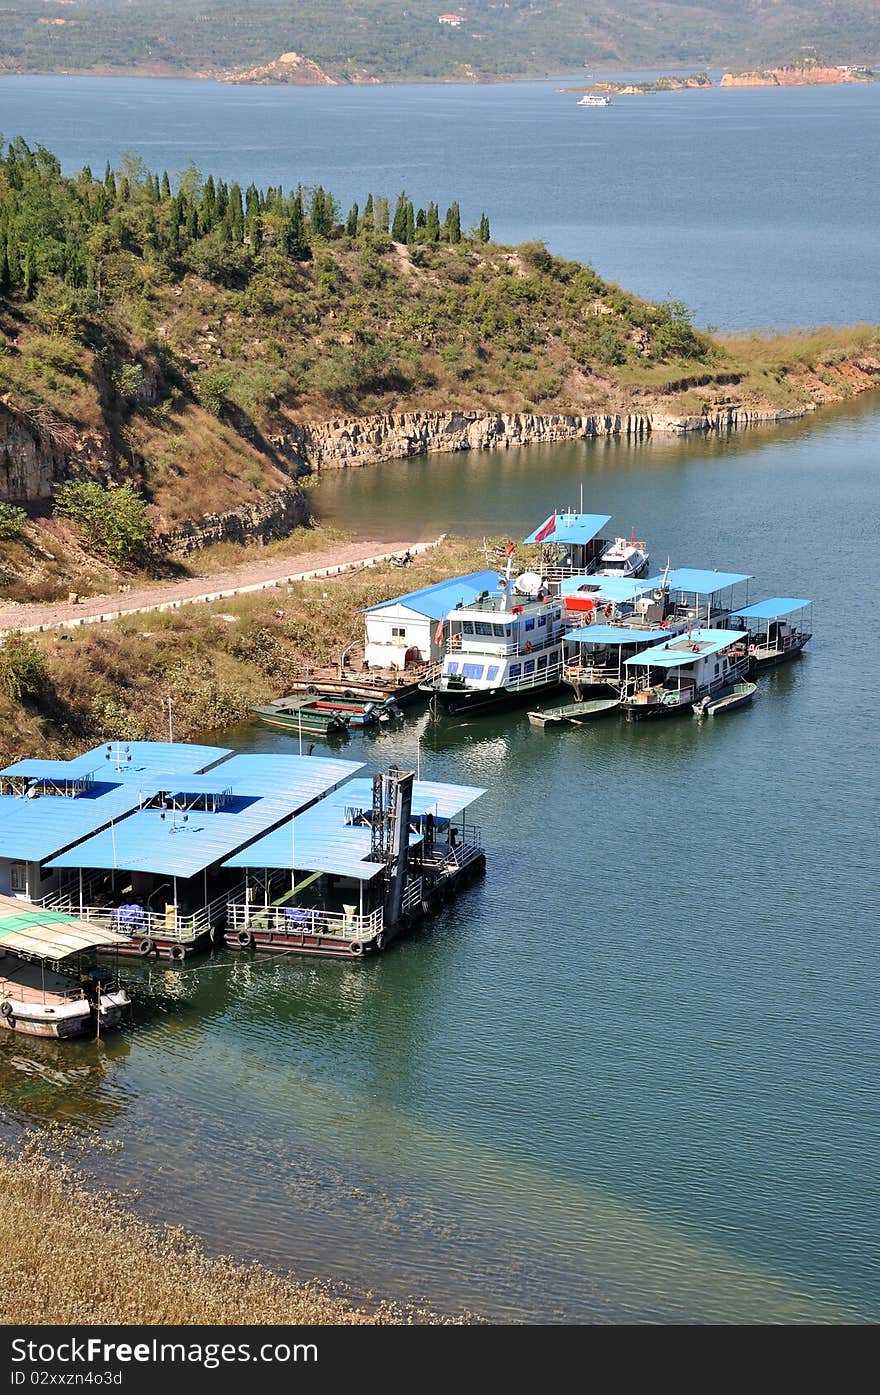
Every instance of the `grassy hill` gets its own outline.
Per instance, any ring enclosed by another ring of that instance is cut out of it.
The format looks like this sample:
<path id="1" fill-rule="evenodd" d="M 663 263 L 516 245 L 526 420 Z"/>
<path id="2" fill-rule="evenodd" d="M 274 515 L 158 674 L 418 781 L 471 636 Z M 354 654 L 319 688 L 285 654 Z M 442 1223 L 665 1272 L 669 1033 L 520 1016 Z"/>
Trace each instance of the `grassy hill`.
<path id="1" fill-rule="evenodd" d="M 0 498 L 45 514 L 61 477 L 131 486 L 111 498 L 135 527 L 133 495 L 143 500 L 159 529 L 208 513 L 245 507 L 290 484 L 297 471 L 296 436 L 303 423 L 410 410 L 561 413 L 651 411 L 693 415 L 735 403 L 764 411 L 848 395 L 847 365 L 878 348 L 874 330 L 826 331 L 783 339 L 721 342 L 695 330 L 680 303 L 650 304 L 600 279 L 590 267 L 551 256 L 540 242 L 514 248 L 493 244 L 486 216 L 468 233 L 458 207 L 415 209 L 404 194 L 391 202 L 370 194 L 359 207 L 341 211 L 326 190 L 244 189 L 188 171 L 177 188 L 132 160 L 123 170 L 66 178 L 51 153 L 16 140 L 0 160 Z M 0 518 L 0 569 L 8 586 L 26 563 L 14 520 Z M 38 565 L 61 585 L 69 563 L 57 557 L 58 537 L 30 546 L 48 555 Z M 105 513 L 99 496 L 65 509 L 76 525 Z M 131 561 L 107 530 L 91 527 L 117 562 Z M 36 463 L 44 469 L 43 489 L 26 485 Z"/>
<path id="2" fill-rule="evenodd" d="M 875 0 L 840 0 L 833 5 L 801 0 L 633 0 L 622 6 L 613 0 L 472 0 L 456 9 L 467 21 L 457 28 L 437 23 L 445 6 L 426 0 L 278 0 L 121 0 L 8 0 L 3 12 L 0 71 L 125 71 L 209 75 L 249 71 L 293 50 L 304 55 L 335 81 L 469 79 L 572 71 L 582 65 L 674 66 L 715 64 L 744 66 L 791 61 L 803 48 L 817 49 L 839 63 L 880 55 L 880 12 Z"/>

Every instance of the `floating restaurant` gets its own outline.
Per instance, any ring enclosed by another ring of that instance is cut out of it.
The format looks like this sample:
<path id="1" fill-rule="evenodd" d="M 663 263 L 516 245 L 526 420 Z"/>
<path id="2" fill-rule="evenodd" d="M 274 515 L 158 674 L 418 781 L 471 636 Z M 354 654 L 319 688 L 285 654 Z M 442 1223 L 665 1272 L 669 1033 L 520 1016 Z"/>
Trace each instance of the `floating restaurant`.
<path id="1" fill-rule="evenodd" d="M 208 946 L 225 920 L 227 904 L 239 888 L 223 864 L 231 854 L 322 798 L 361 767 L 358 763 L 293 755 L 270 756 L 217 752 L 222 759 L 206 774 L 158 775 L 136 809 L 48 862 L 49 868 L 70 878 L 59 894 L 43 902 L 69 911 L 89 922 L 125 931 L 130 951 L 144 957 L 156 955 L 179 959 Z"/>
<path id="2" fill-rule="evenodd" d="M 353 779 L 289 822 L 230 857 L 226 866 L 246 872 L 243 893 L 228 903 L 226 941 L 229 947 L 288 950 L 314 954 L 358 956 L 381 951 L 393 937 L 486 868 L 480 828 L 467 820 L 467 810 L 484 789 L 414 779 L 413 774 L 393 768 L 385 774 Z"/>

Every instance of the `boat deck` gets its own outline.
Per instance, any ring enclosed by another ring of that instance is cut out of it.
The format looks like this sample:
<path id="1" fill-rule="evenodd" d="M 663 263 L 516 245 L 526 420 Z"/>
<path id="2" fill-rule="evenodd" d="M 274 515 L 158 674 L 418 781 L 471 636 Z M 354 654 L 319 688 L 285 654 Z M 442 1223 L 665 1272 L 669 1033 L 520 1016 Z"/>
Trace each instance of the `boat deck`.
<path id="1" fill-rule="evenodd" d="M 42 969 L 39 963 L 20 960 L 10 955 L 4 955 L 0 960 L 0 996 L 8 992 L 23 1002 L 41 1004 L 48 998 L 67 999 L 81 996 L 78 987 L 73 980 L 47 968 Z"/>

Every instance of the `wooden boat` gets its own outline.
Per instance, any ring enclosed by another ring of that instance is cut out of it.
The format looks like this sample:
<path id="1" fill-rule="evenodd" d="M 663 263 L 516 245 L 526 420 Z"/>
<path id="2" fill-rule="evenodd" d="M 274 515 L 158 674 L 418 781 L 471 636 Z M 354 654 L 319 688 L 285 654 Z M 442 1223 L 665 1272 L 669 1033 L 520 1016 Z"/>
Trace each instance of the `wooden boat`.
<path id="1" fill-rule="evenodd" d="M 703 698 L 701 702 L 693 704 L 694 713 L 699 717 L 716 715 L 734 710 L 751 702 L 758 687 L 754 682 L 742 681 L 730 686 L 714 696 Z"/>
<path id="2" fill-rule="evenodd" d="M 253 709 L 254 713 L 264 724 L 297 734 L 324 736 L 343 733 L 350 725 L 366 725 L 369 704 L 317 698 L 284 697 Z"/>
<path id="3" fill-rule="evenodd" d="M 580 725 L 588 721 L 609 715 L 621 705 L 620 698 L 611 698 L 576 702 L 540 711 L 529 711 L 528 718 L 531 725 L 542 728 L 548 725 Z"/>
<path id="4" fill-rule="evenodd" d="M 0 896 L 0 1028 L 42 1037 L 67 1038 L 116 1027 L 130 1004 L 129 994 L 113 974 L 97 970 L 93 959 L 98 948 L 114 949 L 119 937 L 113 932 L 98 930 L 68 915 L 46 911 L 11 897 Z"/>

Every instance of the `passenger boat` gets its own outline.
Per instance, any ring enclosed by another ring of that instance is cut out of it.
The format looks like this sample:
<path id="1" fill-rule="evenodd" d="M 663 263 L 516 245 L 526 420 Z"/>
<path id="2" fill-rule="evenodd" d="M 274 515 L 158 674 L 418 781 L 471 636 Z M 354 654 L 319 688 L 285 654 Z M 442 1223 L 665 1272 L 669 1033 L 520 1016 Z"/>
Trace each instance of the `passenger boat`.
<path id="1" fill-rule="evenodd" d="M 443 660 L 437 672 L 422 684 L 422 691 L 428 694 L 435 715 L 441 709 L 454 716 L 484 712 L 524 701 L 557 688 L 561 681 L 564 622 L 560 598 L 550 595 L 538 573 L 526 572 L 512 579 L 510 557 L 506 573 L 498 578 L 498 591 L 456 608 L 446 618 L 448 637 Z"/>
<path id="2" fill-rule="evenodd" d="M 699 717 L 713 716 L 735 710 L 750 703 L 757 689 L 757 684 L 747 681 L 741 681 L 720 690 L 712 697 L 706 695 L 700 701 L 693 704 L 693 711 Z"/>
<path id="3" fill-rule="evenodd" d="M 346 729 L 373 725 L 379 721 L 379 705 L 371 702 L 360 702 L 337 699 L 288 696 L 254 708 L 254 712 L 264 724 L 296 734 L 319 735 L 342 734 Z"/>
<path id="4" fill-rule="evenodd" d="M 621 706 L 620 698 L 611 699 L 598 699 L 571 703 L 543 710 L 529 711 L 528 718 L 531 725 L 541 728 L 551 725 L 580 725 L 592 720 L 610 715 Z"/>
<path id="5" fill-rule="evenodd" d="M 637 578 L 644 575 L 648 568 L 650 559 L 646 544 L 642 541 L 636 541 L 633 535 L 630 539 L 616 537 L 601 555 L 594 575 L 601 577 Z"/>
<path id="6" fill-rule="evenodd" d="M 737 613 L 736 621 L 745 624 L 748 630 L 748 654 L 750 671 L 759 672 L 798 657 L 812 636 L 812 628 L 807 618 L 812 603 L 808 600 L 792 598 L 773 598 L 747 607 Z"/>
<path id="7" fill-rule="evenodd" d="M 0 1026 L 29 1035 L 56 1038 L 80 1036 L 117 1027 L 130 1002 L 129 994 L 113 974 L 96 969 L 94 959 L 97 948 L 110 948 L 119 937 L 78 921 L 73 917 L 43 910 L 14 898 L 0 896 Z"/>
<path id="8" fill-rule="evenodd" d="M 612 102 L 612 98 L 608 95 L 594 94 L 586 94 L 581 97 L 577 103 L 578 107 L 605 107 L 610 106 Z"/>
<path id="9" fill-rule="evenodd" d="M 624 693 L 622 707 L 628 721 L 677 715 L 690 710 L 705 697 L 713 698 L 742 678 L 748 662 L 742 643 L 746 636 L 745 632 L 698 628 L 673 637 L 626 660 L 625 667 L 633 676 Z"/>

